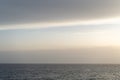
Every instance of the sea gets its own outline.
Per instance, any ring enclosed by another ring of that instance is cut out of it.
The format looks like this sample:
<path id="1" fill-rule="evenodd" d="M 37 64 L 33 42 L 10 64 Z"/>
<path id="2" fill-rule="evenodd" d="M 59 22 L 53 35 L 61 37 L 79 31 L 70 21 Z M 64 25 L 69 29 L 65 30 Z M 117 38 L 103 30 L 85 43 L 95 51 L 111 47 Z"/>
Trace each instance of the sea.
<path id="1" fill-rule="evenodd" d="M 120 65 L 116 64 L 0 64 L 0 80 L 120 80 Z"/>

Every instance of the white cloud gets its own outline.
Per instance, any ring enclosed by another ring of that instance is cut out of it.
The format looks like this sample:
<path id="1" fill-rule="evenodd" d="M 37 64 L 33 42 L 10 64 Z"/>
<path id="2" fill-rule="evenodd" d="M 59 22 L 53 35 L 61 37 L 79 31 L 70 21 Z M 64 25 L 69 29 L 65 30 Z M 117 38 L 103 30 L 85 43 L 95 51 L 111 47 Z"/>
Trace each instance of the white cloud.
<path id="1" fill-rule="evenodd" d="M 35 29 L 39 28 L 37 29 L 42 28 L 57 27 L 65 27 L 76 26 L 80 25 L 78 26 L 83 25 L 95 25 L 110 24 L 120 24 L 120 18 L 119 17 L 117 18 L 105 19 L 97 20 L 83 21 L 79 21 L 65 22 L 53 22 L 49 23 L 51 22 L 45 23 L 40 23 L 42 22 L 38 23 L 32 23 L 26 24 L 28 23 L 24 24 L 20 24 L 6 25 L 1 25 L 0 30 L 16 29 Z"/>

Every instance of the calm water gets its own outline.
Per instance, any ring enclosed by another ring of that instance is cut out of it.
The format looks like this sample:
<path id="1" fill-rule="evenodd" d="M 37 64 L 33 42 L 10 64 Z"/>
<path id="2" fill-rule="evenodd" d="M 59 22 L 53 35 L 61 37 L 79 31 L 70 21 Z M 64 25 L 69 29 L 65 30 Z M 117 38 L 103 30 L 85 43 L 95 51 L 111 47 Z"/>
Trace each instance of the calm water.
<path id="1" fill-rule="evenodd" d="M 53 64 L 0 64 L 0 80 L 120 80 L 120 65 L 90 65 L 86 64 L 82 65 L 82 64 L 80 65 L 76 65 L 78 64 L 74 65 L 66 64 L 67 65 L 63 64 L 55 64 L 57 65 Z"/>

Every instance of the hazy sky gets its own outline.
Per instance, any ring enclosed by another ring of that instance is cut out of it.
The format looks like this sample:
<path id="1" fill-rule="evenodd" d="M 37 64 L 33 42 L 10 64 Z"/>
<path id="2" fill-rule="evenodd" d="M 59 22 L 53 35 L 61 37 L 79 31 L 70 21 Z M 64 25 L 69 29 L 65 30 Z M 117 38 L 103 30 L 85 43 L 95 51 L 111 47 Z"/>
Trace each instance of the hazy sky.
<path id="1" fill-rule="evenodd" d="M 0 0 L 0 63 L 120 63 L 120 39 L 119 34 L 120 36 L 120 0 Z"/>

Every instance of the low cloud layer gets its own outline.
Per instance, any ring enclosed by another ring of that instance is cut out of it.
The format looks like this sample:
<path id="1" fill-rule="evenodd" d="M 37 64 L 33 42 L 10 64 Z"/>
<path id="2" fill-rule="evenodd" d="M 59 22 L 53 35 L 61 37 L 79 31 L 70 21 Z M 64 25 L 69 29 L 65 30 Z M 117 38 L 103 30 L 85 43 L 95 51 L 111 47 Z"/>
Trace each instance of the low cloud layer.
<path id="1" fill-rule="evenodd" d="M 74 21 L 78 20 L 82 21 L 100 19 L 112 18 L 120 16 L 120 0 L 0 0 L 0 25 L 18 24 L 34 23 L 35 22 L 41 23 L 46 22 L 59 22 Z"/>

